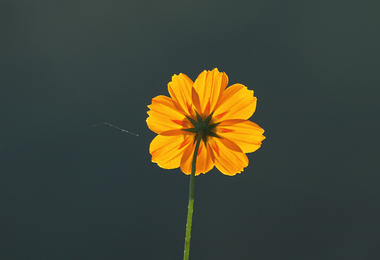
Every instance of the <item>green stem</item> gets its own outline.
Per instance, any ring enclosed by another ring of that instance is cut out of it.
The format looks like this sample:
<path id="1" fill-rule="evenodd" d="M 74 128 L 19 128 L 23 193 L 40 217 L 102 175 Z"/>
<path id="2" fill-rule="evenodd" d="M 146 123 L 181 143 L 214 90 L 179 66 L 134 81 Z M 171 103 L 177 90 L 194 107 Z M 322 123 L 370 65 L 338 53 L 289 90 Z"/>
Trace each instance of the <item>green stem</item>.
<path id="1" fill-rule="evenodd" d="M 191 233 L 192 221 L 193 210 L 194 198 L 194 183 L 195 179 L 196 163 L 197 155 L 201 141 L 201 134 L 197 135 L 197 139 L 193 157 L 192 164 L 190 179 L 189 196 L 188 211 L 186 229 L 186 233 L 184 249 L 184 260 L 189 260 L 190 244 Z"/>

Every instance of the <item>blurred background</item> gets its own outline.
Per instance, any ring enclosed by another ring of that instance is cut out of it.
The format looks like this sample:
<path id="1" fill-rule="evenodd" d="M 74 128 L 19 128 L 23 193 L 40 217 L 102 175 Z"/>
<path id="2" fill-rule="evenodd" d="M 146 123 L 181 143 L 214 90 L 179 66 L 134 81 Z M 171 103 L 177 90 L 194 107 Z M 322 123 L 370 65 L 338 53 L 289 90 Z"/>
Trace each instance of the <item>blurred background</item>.
<path id="1" fill-rule="evenodd" d="M 0 10 L 0 259 L 182 259 L 187 209 L 189 178 L 178 169 L 165 171 L 152 162 L 148 149 L 155 134 L 146 127 L 147 110 L 152 98 L 158 95 L 168 95 L 167 85 L 173 74 L 185 73 L 194 81 L 200 72 L 216 68 L 227 73 L 230 84 L 241 83 L 254 90 L 258 100 L 257 109 L 251 120 L 265 129 L 266 140 L 258 151 L 248 155 L 250 163 L 242 174 L 232 177 L 225 176 L 215 169 L 195 179 L 195 204 L 190 259 L 380 259 L 379 97 L 380 21 L 380 5 L 378 1 L 248 1 L 244 0 L 123 1 L 47 1 L 2 1 Z M 139 135 L 128 134 L 103 124 L 105 121 Z"/>

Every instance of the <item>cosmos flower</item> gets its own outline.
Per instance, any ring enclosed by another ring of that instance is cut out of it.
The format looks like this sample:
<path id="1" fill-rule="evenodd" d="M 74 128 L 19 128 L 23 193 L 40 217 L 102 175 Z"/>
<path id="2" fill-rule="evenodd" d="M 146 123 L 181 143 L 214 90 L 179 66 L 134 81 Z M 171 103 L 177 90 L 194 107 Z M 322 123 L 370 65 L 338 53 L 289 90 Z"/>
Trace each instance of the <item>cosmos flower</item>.
<path id="1" fill-rule="evenodd" d="M 241 84 L 234 84 L 227 88 L 228 78 L 224 72 L 219 72 L 216 68 L 211 71 L 203 71 L 194 82 L 184 74 L 174 75 L 168 85 L 168 90 L 171 97 L 160 95 L 152 99 L 152 103 L 149 107 L 147 122 L 149 128 L 158 135 L 152 140 L 149 151 L 152 156 L 152 162 L 157 163 L 161 168 L 172 169 L 180 167 L 185 174 L 191 174 L 192 157 L 198 138 L 201 142 L 197 155 L 196 175 L 210 171 L 214 166 L 225 175 L 234 175 L 243 171 L 249 162 L 246 154 L 257 150 L 265 138 L 263 134 L 264 130 L 256 124 L 248 120 L 255 112 L 257 100 L 252 91 Z"/>

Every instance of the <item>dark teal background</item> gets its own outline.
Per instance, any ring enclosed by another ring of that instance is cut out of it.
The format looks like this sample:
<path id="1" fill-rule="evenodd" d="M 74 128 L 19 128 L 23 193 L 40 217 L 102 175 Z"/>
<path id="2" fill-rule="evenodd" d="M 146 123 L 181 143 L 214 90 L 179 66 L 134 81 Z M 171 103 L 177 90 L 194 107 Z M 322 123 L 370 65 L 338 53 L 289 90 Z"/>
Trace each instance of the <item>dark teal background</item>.
<path id="1" fill-rule="evenodd" d="M 177 170 L 165 170 L 150 162 L 149 145 L 155 134 L 146 127 L 147 106 L 156 95 L 168 95 L 167 85 L 173 74 L 184 73 L 194 80 L 202 70 L 216 68 L 227 73 L 230 84 L 241 83 L 254 90 L 258 100 L 258 107 L 251 120 L 263 127 L 267 138 L 257 152 L 248 155 L 250 163 L 243 173 L 234 177 L 225 176 L 215 170 L 196 178 L 191 259 L 380 259 L 379 97 L 380 21 L 380 5 L 378 1 L 196 1 L 38 1 L 3 1 L 0 5 L 0 259 L 182 259 L 187 207 L 189 177 Z M 89 127 L 108 122 L 140 135 L 134 136 L 104 125 Z"/>

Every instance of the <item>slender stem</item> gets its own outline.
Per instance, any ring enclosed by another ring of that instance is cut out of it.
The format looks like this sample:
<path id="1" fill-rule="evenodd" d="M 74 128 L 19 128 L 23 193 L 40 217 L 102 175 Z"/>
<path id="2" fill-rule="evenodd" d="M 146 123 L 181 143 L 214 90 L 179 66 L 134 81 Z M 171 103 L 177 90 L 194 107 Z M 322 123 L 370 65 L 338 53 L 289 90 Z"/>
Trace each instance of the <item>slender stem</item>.
<path id="1" fill-rule="evenodd" d="M 201 134 L 198 134 L 192 162 L 192 165 L 190 179 L 189 196 L 188 211 L 186 229 L 186 233 L 184 249 L 184 260 L 189 260 L 190 244 L 191 233 L 192 221 L 193 210 L 194 198 L 194 183 L 195 179 L 196 163 L 197 155 L 201 141 Z"/>

